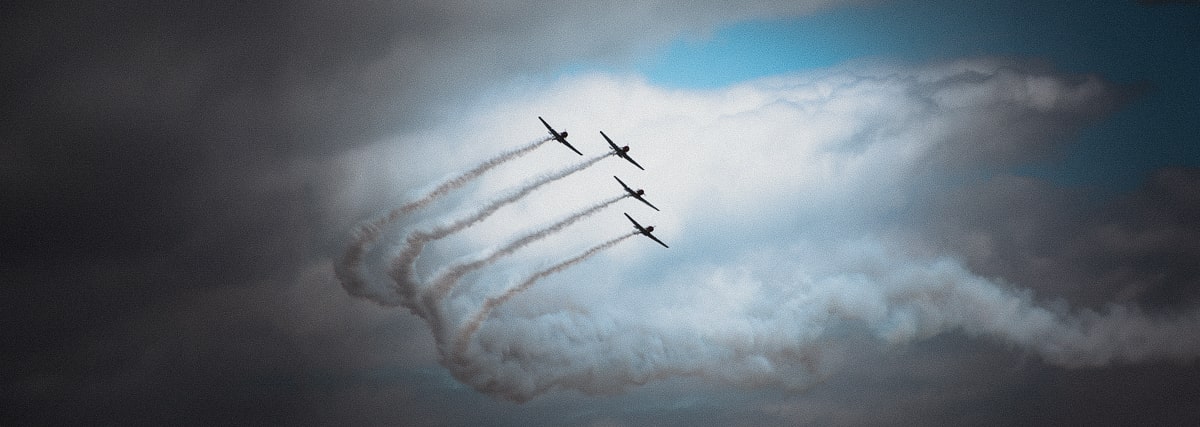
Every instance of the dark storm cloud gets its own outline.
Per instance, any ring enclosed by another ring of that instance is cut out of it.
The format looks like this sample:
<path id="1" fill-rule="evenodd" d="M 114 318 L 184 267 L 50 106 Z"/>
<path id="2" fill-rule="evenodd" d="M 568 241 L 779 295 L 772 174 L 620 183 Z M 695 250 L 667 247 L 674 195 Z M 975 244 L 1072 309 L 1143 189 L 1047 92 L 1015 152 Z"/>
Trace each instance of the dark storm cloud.
<path id="1" fill-rule="evenodd" d="M 449 2 L 376 2 L 351 5 L 321 2 L 229 2 L 198 5 L 164 5 L 151 2 L 14 5 L 6 9 L 4 82 L 4 166 L 0 173 L 7 208 L 19 219 L 13 240 L 32 247 L 21 255 L 40 258 L 73 245 L 41 243 L 29 234 L 46 226 L 76 227 L 81 249 L 108 242 L 122 249 L 135 246 L 112 240 L 130 237 L 80 225 L 100 218 L 120 229 L 147 229 L 138 236 L 159 235 L 163 241 L 178 241 L 187 221 L 208 219 L 183 216 L 165 226 L 154 212 L 193 213 L 197 205 L 233 212 L 257 202 L 265 189 L 246 188 L 240 181 L 287 174 L 297 156 L 337 153 L 403 128 L 428 128 L 432 118 L 443 118 L 475 90 L 526 72 L 549 71 L 581 56 L 617 60 L 687 30 L 701 30 L 721 19 L 767 14 L 772 4 L 695 8 L 673 7 L 642 2 L 580 5 L 471 6 Z M 327 188 L 320 181 L 293 185 L 315 193 Z M 282 188 L 279 197 L 294 197 L 298 188 Z M 810 10 L 808 5 L 786 5 L 785 11 Z M 85 217 L 65 220 L 63 211 Z M 96 207 L 112 210 L 101 216 Z"/>
<path id="2" fill-rule="evenodd" d="M 598 394 L 637 393 L 642 384 L 688 376 L 749 388 L 799 390 L 831 382 L 865 362 L 837 352 L 844 331 L 862 328 L 862 344 L 902 346 L 955 333 L 1063 369 L 1106 369 L 1110 365 L 1191 361 L 1198 347 L 1193 335 L 1196 312 L 1165 313 L 1154 307 L 1075 305 L 1075 301 L 1057 302 L 1009 277 L 975 272 L 959 263 L 961 248 L 935 247 L 947 231 L 922 232 L 929 222 L 955 221 L 951 210 L 975 197 L 999 202 L 977 207 L 980 222 L 1030 222 L 1036 231 L 1040 217 L 1011 214 L 1010 209 L 1032 209 L 1030 200 L 1046 201 L 1035 213 L 1063 210 L 1073 198 L 1014 189 L 1001 195 L 977 189 L 971 184 L 1003 169 L 1056 154 L 1080 128 L 1105 117 L 1127 97 L 1122 88 L 1096 76 L 1063 74 L 1014 61 L 980 58 L 916 67 L 843 68 L 810 75 L 784 76 L 713 91 L 669 91 L 634 80 L 596 76 L 570 79 L 527 100 L 514 101 L 491 112 L 499 119 L 552 102 L 589 109 L 575 114 L 628 127 L 612 133 L 647 144 L 644 160 L 657 163 L 654 186 L 678 213 L 660 219 L 677 221 L 662 230 L 678 229 L 683 255 L 630 249 L 576 275 L 569 271 L 508 307 L 496 308 L 478 330 L 476 343 L 449 356 L 465 356 L 471 369 L 446 368 L 475 389 L 518 401 L 554 396 L 560 388 Z M 904 362 L 930 369 L 944 358 L 964 366 L 961 371 L 930 374 L 932 378 L 906 377 L 898 391 L 919 382 L 981 388 L 984 396 L 997 390 L 978 383 L 990 361 L 959 360 L 964 354 L 937 351 Z M 448 304 L 448 323 L 475 326 L 470 317 L 483 299 L 505 294 L 504 275 L 524 269 L 487 273 Z M 916 402 L 927 414 L 955 407 L 954 393 L 930 393 Z M 487 245 L 513 220 L 512 216 L 465 231 Z M 838 406 L 851 419 L 881 422 L 889 416 L 862 417 L 854 407 Z M 564 192 L 556 191 L 554 204 L 528 203 L 541 214 L 562 201 Z M 1064 214 L 1061 221 L 1075 223 L 1095 205 Z M 538 261 L 563 258 L 561 247 L 547 248 Z M 573 230 L 571 240 L 587 242 L 597 230 Z M 453 254 L 424 259 L 432 272 Z M 892 239 L 896 226 L 917 238 Z M 615 263 L 643 274 L 611 272 Z M 986 399 L 969 402 L 968 407 L 987 406 Z M 639 113 L 633 119 L 613 104 Z M 474 194 L 487 201 L 487 190 Z"/>
<path id="3" fill-rule="evenodd" d="M 434 363 L 438 356 L 426 325 L 414 317 L 354 300 L 338 286 L 331 268 L 354 222 L 391 205 L 373 200 L 337 205 L 345 185 L 367 173 L 331 159 L 393 134 L 433 130 L 452 137 L 475 92 L 531 75 L 548 74 L 579 59 L 617 64 L 681 34 L 701 34 L 720 22 L 812 10 L 816 6 L 789 1 L 679 6 L 651 2 L 531 3 L 373 2 L 225 2 L 200 4 L 143 2 L 6 5 L 2 16 L 0 127 L 0 282 L 4 282 L 2 423 L 318 423 L 554 423 L 546 420 L 657 422 L 657 414 L 732 421 L 752 403 L 734 402 L 722 388 L 700 398 L 669 385 L 629 397 L 595 398 L 555 393 L 521 407 L 475 393 Z M 928 200 L 931 221 L 902 230 L 923 246 L 963 255 L 972 273 L 1004 280 L 1089 306 L 1130 300 L 1153 310 L 1196 306 L 1196 171 L 1174 168 L 1154 175 L 1144 187 L 1111 203 L 1034 180 L 1003 177 Z M 878 149 L 859 157 L 871 177 L 904 175 L 876 169 L 915 146 L 926 156 L 907 172 L 969 170 L 991 162 L 998 169 L 1057 152 L 1081 125 L 1100 119 L 1123 99 L 1101 80 L 1010 66 L 948 71 L 912 86 L 880 77 L 838 98 L 911 100 L 912 116 L 862 108 L 890 119 L 894 127 L 867 127 L 827 152 Z M 999 420 L 1023 419 L 1002 410 L 1056 413 L 1074 397 L 1090 396 L 1125 409 L 1162 408 L 1167 421 L 1196 410 L 1179 401 L 1138 402 L 1133 391 L 1104 387 L 1116 382 L 1147 393 L 1197 375 L 1168 364 L 1074 372 L 1040 365 L 1010 388 L 985 388 L 979 382 L 1013 377 L 980 368 L 1005 360 L 974 347 L 977 341 L 951 336 L 913 350 L 914 356 L 865 355 L 867 373 L 825 377 L 833 391 L 817 390 L 808 407 L 784 396 L 761 410 L 775 420 L 885 423 L 903 420 L 978 421 L 952 411 L 990 411 Z M 933 129 L 951 123 L 937 141 L 969 140 L 980 144 L 923 146 L 924 132 L 904 133 L 912 119 Z M 625 93 L 603 85 L 601 92 L 555 108 L 564 111 L 619 104 L 602 96 Z M 723 364 L 712 370 L 735 383 L 747 373 Z M 870 399 L 846 399 L 879 385 L 895 387 Z M 898 375 L 887 363 L 899 358 L 912 375 Z M 770 160 L 728 151 L 745 165 Z M 763 128 L 736 121 L 725 128 L 748 132 Z M 712 282 L 709 286 L 738 297 L 740 288 Z M 754 188 L 717 195 L 737 202 Z M 596 389 L 627 387 L 617 376 Z M 753 371 L 745 383 L 774 383 Z M 977 398 L 931 389 L 943 384 Z M 910 90 L 872 97 L 892 85 Z M 887 415 L 860 414 L 864 403 Z M 481 409 L 469 414 L 449 410 L 458 405 Z M 793 122 L 772 135 L 793 135 Z M 388 168 L 430 160 L 408 158 Z M 879 194 L 862 193 L 868 208 Z M 539 93 L 547 105 L 559 95 Z M 1012 389 L 1035 397 L 1003 395 Z"/>
<path id="4" fill-rule="evenodd" d="M 400 131 L 430 128 L 450 117 L 478 91 L 528 73 L 547 73 L 577 59 L 620 61 L 686 31 L 702 31 L 723 20 L 813 10 L 813 6 L 788 2 L 689 8 L 641 2 L 592 3 L 577 5 L 421 2 L 242 2 L 170 3 L 132 1 L 6 4 L 1 15 L 0 112 L 0 203 L 4 324 L 4 397 L 3 418 L 23 421 L 95 422 L 139 419 L 199 422 L 288 418 L 306 394 L 305 374 L 368 353 L 340 334 L 349 331 L 355 342 L 394 319 L 359 319 L 345 294 L 285 304 L 300 285 L 337 287 L 331 275 L 296 278 L 337 254 L 355 216 L 325 205 L 357 171 L 338 168 L 323 160 Z M 278 320 L 343 297 L 343 312 L 327 313 L 309 322 L 335 322 L 308 335 Z"/>
<path id="5" fill-rule="evenodd" d="M 1200 257 L 1200 236 L 1195 225 L 1200 219 L 1200 171 L 1186 168 L 1166 168 L 1153 173 L 1139 189 L 1110 201 L 1088 196 L 1085 191 L 1058 187 L 1036 179 L 1003 175 L 935 199 L 913 217 L 936 219 L 920 226 L 928 239 L 948 251 L 962 255 L 972 270 L 986 276 L 998 277 L 1036 289 L 1046 297 L 1065 298 L 1093 307 L 1110 302 L 1131 302 L 1153 308 L 1184 308 L 1200 302 L 1200 271 L 1194 261 Z"/>

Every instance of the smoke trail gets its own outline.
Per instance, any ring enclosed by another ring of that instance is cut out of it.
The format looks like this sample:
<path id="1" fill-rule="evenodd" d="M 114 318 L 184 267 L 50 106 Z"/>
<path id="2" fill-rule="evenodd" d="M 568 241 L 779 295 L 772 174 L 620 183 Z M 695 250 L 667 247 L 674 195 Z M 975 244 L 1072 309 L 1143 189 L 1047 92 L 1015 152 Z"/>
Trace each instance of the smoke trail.
<path id="1" fill-rule="evenodd" d="M 1038 305 L 1032 293 L 975 274 L 953 259 L 924 260 L 904 259 L 869 242 L 865 245 L 800 254 L 757 254 L 736 270 L 719 267 L 688 282 L 685 295 L 665 288 L 652 293 L 669 304 L 648 303 L 646 307 L 619 308 L 600 300 L 588 311 L 563 310 L 531 317 L 505 317 L 486 342 L 478 333 L 491 311 L 540 279 L 561 269 L 562 264 L 538 273 L 505 294 L 488 299 L 455 336 L 452 353 L 442 361 L 460 381 L 489 394 L 521 402 L 555 388 L 571 388 L 587 393 L 612 394 L 657 379 L 679 376 L 700 376 L 745 386 L 769 385 L 801 390 L 831 376 L 839 367 L 839 357 L 827 357 L 845 342 L 847 331 L 862 331 L 884 346 L 904 345 L 948 333 L 959 333 L 1020 348 L 1052 365 L 1075 368 L 1153 361 L 1194 361 L 1200 354 L 1200 308 L 1168 315 L 1144 313 L 1132 307 L 1113 305 L 1097 310 Z M 481 352 L 467 353 L 476 344 Z"/>
<path id="2" fill-rule="evenodd" d="M 428 318 L 428 314 L 412 302 L 416 291 L 416 286 L 412 272 L 415 261 L 426 243 L 443 238 L 451 234 L 471 226 L 485 219 L 502 207 L 519 200 L 542 186 L 588 168 L 611 154 L 598 156 L 562 170 L 540 177 L 505 196 L 492 202 L 471 215 L 448 224 L 426 231 L 417 231 L 407 235 L 404 249 L 392 261 L 391 275 L 396 284 L 396 289 L 401 302 L 416 314 Z M 395 301 L 390 298 L 384 298 L 388 301 Z"/>
<path id="3" fill-rule="evenodd" d="M 366 288 L 367 284 L 358 272 L 367 247 L 378 239 L 384 227 L 405 215 L 427 205 L 434 200 L 456 189 L 477 178 L 494 167 L 527 154 L 554 138 L 547 136 L 521 147 L 500 154 L 481 163 L 470 170 L 443 183 L 422 197 L 393 209 L 386 215 L 358 227 L 354 232 L 354 239 L 345 252 L 340 263 L 335 268 L 335 273 L 345 289 L 352 295 L 371 299 L 382 305 L 395 306 L 398 302 L 391 300 L 383 300 L 381 295 L 369 293 Z"/>
<path id="4" fill-rule="evenodd" d="M 553 266 L 533 274 L 524 281 L 499 296 L 488 298 L 482 306 L 460 331 L 455 341 L 454 360 L 461 365 L 465 364 L 467 348 L 471 338 L 486 318 L 494 309 L 513 297 L 529 288 L 543 278 L 562 271 L 589 258 L 594 255 L 640 233 L 634 232 L 613 239 L 593 247 L 578 255 Z"/>
<path id="5" fill-rule="evenodd" d="M 427 305 L 434 306 L 442 299 L 465 274 L 491 264 L 501 257 L 506 256 L 529 244 L 558 232 L 570 225 L 599 211 L 629 196 L 628 193 L 620 196 L 607 200 L 575 213 L 550 226 L 523 236 L 496 250 L 489 255 L 477 260 L 452 266 L 432 282 L 425 295 Z"/>
<path id="6" fill-rule="evenodd" d="M 1030 291 L 1008 288 L 991 280 L 975 275 L 958 263 L 950 260 L 941 260 L 919 268 L 905 266 L 880 277 L 890 288 L 876 289 L 874 298 L 890 302 L 887 312 L 865 309 L 847 310 L 845 316 L 865 320 L 879 338 L 892 342 L 909 342 L 954 330 L 961 330 L 970 335 L 990 336 L 1032 351 L 1048 363 L 1070 368 L 1106 366 L 1115 363 L 1135 363 L 1150 360 L 1190 360 L 1200 356 L 1200 308 L 1169 316 L 1150 316 L 1133 307 L 1111 304 L 1099 311 L 1088 309 L 1068 311 L 1061 307 L 1056 309 L 1035 304 Z M 830 307 L 842 304 L 847 296 L 838 296 L 829 301 Z"/>

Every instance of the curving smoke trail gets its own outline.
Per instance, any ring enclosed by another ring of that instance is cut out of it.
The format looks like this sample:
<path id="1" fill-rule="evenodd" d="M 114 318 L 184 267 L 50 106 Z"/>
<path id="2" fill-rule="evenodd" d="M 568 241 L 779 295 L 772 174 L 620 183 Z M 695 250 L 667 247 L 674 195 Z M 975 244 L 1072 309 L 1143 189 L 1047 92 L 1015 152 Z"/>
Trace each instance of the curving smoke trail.
<path id="1" fill-rule="evenodd" d="M 572 215 L 548 227 L 517 238 L 475 260 L 443 268 L 431 283 L 415 283 L 413 265 L 426 243 L 469 227 L 544 185 L 593 165 L 607 155 L 535 179 L 467 216 L 429 230 L 410 233 L 393 265 L 394 290 L 371 297 L 377 302 L 404 306 L 429 324 L 444 364 L 461 381 L 482 392 L 521 402 L 556 388 L 570 388 L 589 393 L 613 393 L 654 380 L 676 376 L 700 376 L 751 386 L 770 384 L 793 388 L 807 387 L 836 371 L 837 357 L 830 357 L 847 329 L 858 329 L 889 345 L 904 344 L 951 332 L 992 339 L 1035 354 L 1048 363 L 1066 367 L 1088 367 L 1159 360 L 1195 360 L 1200 354 L 1200 310 L 1158 317 L 1116 304 L 1100 310 L 1075 310 L 1037 304 L 1030 293 L 975 274 L 953 259 L 926 261 L 899 258 L 871 239 L 846 246 L 764 257 L 732 275 L 718 271 L 689 287 L 689 294 L 666 293 L 672 304 L 632 310 L 615 309 L 602 302 L 587 311 L 562 310 L 533 317 L 491 316 L 496 309 L 545 278 L 577 264 L 638 233 L 623 235 L 533 274 L 501 294 L 487 299 L 458 323 L 442 318 L 440 303 L 463 276 L 624 198 L 610 199 Z M 484 321 L 504 324 L 480 333 Z"/>
<path id="2" fill-rule="evenodd" d="M 599 211 L 629 196 L 628 193 L 620 196 L 607 200 L 575 213 L 548 227 L 535 231 L 513 241 L 482 258 L 470 262 L 457 264 L 446 269 L 444 273 L 440 274 L 425 291 L 425 302 L 431 309 L 436 307 L 437 303 L 452 289 L 463 276 L 470 272 L 486 266 L 534 242 L 558 232 L 570 225 Z"/>
<path id="3" fill-rule="evenodd" d="M 536 316 L 509 316 L 499 307 L 537 283 L 620 240 L 610 242 L 514 283 L 515 287 L 471 300 L 482 303 L 446 322 L 415 293 L 431 290 L 442 296 L 455 290 L 454 284 L 413 284 L 411 264 L 433 234 L 411 233 L 394 270 L 396 293 L 379 298 L 407 304 L 434 328 L 456 328 L 449 333 L 433 332 L 444 364 L 459 380 L 483 392 L 520 401 L 550 390 L 566 388 L 591 393 L 610 393 L 660 378 L 690 375 L 748 385 L 806 386 L 844 363 L 829 355 L 840 345 L 898 346 L 950 333 L 1001 343 L 1059 366 L 1082 367 L 1160 360 L 1195 361 L 1200 354 L 1200 310 L 1164 314 L 1141 312 L 1129 305 L 1073 310 L 1055 303 L 1039 304 L 1032 292 L 974 273 L 957 258 L 934 260 L 904 255 L 941 247 L 943 239 L 959 234 L 926 236 L 923 228 L 909 230 L 910 223 L 889 218 L 894 212 L 875 201 L 924 193 L 909 186 L 937 183 L 995 153 L 1011 154 L 1000 169 L 1027 160 L 1021 151 L 1036 152 L 1057 146 L 1058 135 L 1103 118 L 1125 91 L 1107 82 L 1027 73 L 1028 67 L 967 61 L 958 72 L 941 67 L 859 77 L 850 73 L 793 82 L 790 89 L 762 94 L 770 99 L 791 99 L 825 92 L 827 84 L 839 85 L 838 93 L 797 114 L 816 120 L 816 128 L 844 122 L 847 135 L 886 126 L 900 138 L 842 138 L 843 132 L 807 134 L 818 145 L 870 144 L 869 155 L 834 153 L 833 167 L 795 186 L 738 200 L 766 202 L 793 189 L 797 200 L 813 195 L 828 208 L 789 210 L 802 223 L 824 228 L 759 241 L 765 248 L 718 250 L 715 255 L 745 254 L 745 258 L 708 266 L 681 260 L 670 265 L 674 274 L 653 286 L 636 286 L 574 302 L 579 309 L 539 310 Z M 935 159 L 952 172 L 910 173 L 934 152 L 947 147 L 953 152 Z M 776 123 L 775 111 L 746 110 L 735 124 Z M 1035 125 L 1023 130 L 1017 148 L 1009 150 L 1013 138 L 995 130 L 1023 123 L 1030 113 Z M 767 167 L 783 170 L 810 150 L 805 148 L 775 156 Z M 724 95 L 681 101 L 680 110 L 711 100 L 713 109 L 723 108 Z M 904 241 L 910 231 L 918 249 L 889 250 L 892 236 Z M 777 182 L 778 174 L 764 173 L 745 179 L 749 187 Z M 874 100 L 900 93 L 895 103 L 844 104 L 845 99 Z M 957 195 L 929 213 L 958 208 Z M 1044 93 L 1064 101 L 1045 108 Z M 384 223 L 403 214 L 404 207 L 380 221 Z M 893 185 L 873 186 L 872 176 Z M 722 233 L 708 232 L 706 239 L 717 239 Z M 1005 185 L 1004 192 L 1025 189 Z M 931 105 L 947 108 L 907 108 Z M 865 241 L 846 241 L 860 235 Z M 364 226 L 363 233 L 379 232 Z"/>
<path id="4" fill-rule="evenodd" d="M 592 253 L 565 262 L 535 274 L 500 296 L 489 298 L 456 334 L 452 353 L 442 361 L 462 381 L 485 393 L 521 402 L 556 388 L 570 388 L 588 393 L 609 394 L 658 379 L 676 376 L 700 376 L 746 386 L 769 385 L 801 390 L 836 372 L 840 358 L 828 357 L 844 344 L 847 330 L 860 330 L 887 347 L 910 343 L 953 332 L 994 340 L 1028 352 L 1055 366 L 1081 368 L 1153 361 L 1191 361 L 1200 356 L 1200 309 L 1167 315 L 1153 315 L 1115 304 L 1096 310 L 1039 305 L 1031 293 L 975 274 L 953 259 L 922 261 L 899 258 L 885 251 L 865 247 L 806 254 L 799 257 L 765 255 L 741 271 L 715 270 L 707 278 L 689 283 L 686 295 L 663 290 L 672 303 L 629 309 L 599 302 L 588 311 L 562 310 L 531 317 L 488 318 L 492 311 L 539 280 Z M 478 333 L 484 321 L 504 322 L 504 326 L 490 329 L 485 343 Z M 778 275 L 770 266 L 784 265 L 793 273 Z M 473 339 L 481 351 L 471 352 Z"/>
<path id="5" fill-rule="evenodd" d="M 562 271 L 587 259 L 604 250 L 610 248 L 623 241 L 640 233 L 634 232 L 613 239 L 591 248 L 576 256 L 533 274 L 517 285 L 499 296 L 488 298 L 476 313 L 459 332 L 454 342 L 454 349 L 453 360 L 460 365 L 464 365 L 466 361 L 466 352 L 471 338 L 491 312 L 496 308 L 518 294 L 526 290 L 545 277 Z"/>
<path id="6" fill-rule="evenodd" d="M 335 273 L 344 288 L 352 295 L 371 299 L 383 305 L 395 306 L 399 302 L 391 300 L 380 300 L 380 296 L 367 291 L 365 282 L 359 273 L 363 257 L 368 246 L 377 241 L 384 227 L 403 216 L 412 212 L 477 178 L 489 170 L 504 163 L 527 154 L 554 138 L 547 136 L 523 146 L 503 153 L 485 161 L 464 173 L 444 182 L 421 198 L 407 203 L 390 211 L 384 216 L 362 225 L 355 230 L 354 239 L 343 255 L 341 262 L 335 267 Z"/>
<path id="7" fill-rule="evenodd" d="M 414 302 L 417 285 L 412 273 L 416 259 L 420 254 L 425 244 L 442 238 L 471 226 L 487 218 L 502 207 L 519 200 L 538 188 L 583 170 L 612 155 L 611 153 L 595 157 L 575 165 L 550 174 L 544 175 L 513 191 L 506 196 L 495 200 L 472 214 L 451 223 L 437 227 L 431 230 L 411 232 L 405 239 L 405 246 L 393 260 L 390 274 L 395 282 L 395 295 L 385 295 L 378 299 L 404 305 L 418 315 L 428 319 L 430 313 Z"/>

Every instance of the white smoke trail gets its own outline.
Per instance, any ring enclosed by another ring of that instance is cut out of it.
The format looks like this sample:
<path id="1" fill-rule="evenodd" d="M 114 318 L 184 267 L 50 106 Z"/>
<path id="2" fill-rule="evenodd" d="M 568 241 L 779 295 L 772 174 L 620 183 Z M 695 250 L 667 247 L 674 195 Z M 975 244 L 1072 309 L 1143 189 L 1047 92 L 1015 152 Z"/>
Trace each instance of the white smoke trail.
<path id="1" fill-rule="evenodd" d="M 395 301 L 406 306 L 416 314 L 428 319 L 429 313 L 413 302 L 417 286 L 413 277 L 414 264 L 425 244 L 442 238 L 471 226 L 487 218 L 502 207 L 519 200 L 538 188 L 587 168 L 612 154 L 604 154 L 550 174 L 544 175 L 481 208 L 474 213 L 451 223 L 426 231 L 416 231 L 408 235 L 405 240 L 405 246 L 393 260 L 390 274 L 395 282 L 396 296 L 385 296 L 377 300 Z"/>
<path id="2" fill-rule="evenodd" d="M 1183 360 L 1200 358 L 1200 309 L 1172 316 L 1152 317 L 1133 307 L 1110 304 L 1100 311 L 1087 309 L 1070 312 L 1064 309 L 1053 310 L 1036 304 L 1029 291 L 1012 289 L 972 273 L 955 261 L 940 260 L 924 267 L 906 266 L 895 268 L 878 278 L 888 287 L 875 287 L 869 302 L 886 304 L 887 311 L 869 309 L 870 304 L 844 312 L 843 316 L 863 320 L 874 329 L 877 336 L 889 342 L 908 342 L 959 329 L 970 335 L 993 337 L 1031 351 L 1049 363 L 1070 368 L 1106 366 L 1115 363 L 1135 363 L 1150 360 Z M 834 295 L 826 303 L 831 307 L 844 307 L 849 295 Z M 861 305 L 863 294 L 851 291 Z"/>
<path id="3" fill-rule="evenodd" d="M 354 233 L 354 239 L 343 255 L 341 262 L 336 265 L 335 273 L 344 288 L 352 295 L 369 298 L 383 305 L 395 306 L 398 302 L 391 300 L 380 300 L 381 295 L 368 292 L 366 283 L 359 273 L 363 257 L 369 245 L 377 241 L 384 227 L 403 216 L 429 204 L 433 201 L 477 178 L 492 168 L 527 154 L 554 138 L 547 136 L 523 146 L 500 154 L 453 178 L 444 182 L 422 197 L 393 209 L 386 215 L 358 227 Z"/>
<path id="4" fill-rule="evenodd" d="M 438 276 L 426 290 L 425 295 L 427 305 L 434 306 L 454 287 L 458 280 L 468 273 L 491 264 L 500 258 L 508 255 L 534 242 L 558 232 L 570 225 L 599 211 L 629 196 L 628 193 L 620 196 L 607 200 L 575 213 L 548 227 L 530 233 L 513 241 L 485 256 L 476 260 L 451 266 Z"/>
<path id="5" fill-rule="evenodd" d="M 471 338 L 489 314 L 496 308 L 518 294 L 526 290 L 542 279 L 551 275 L 562 271 L 587 259 L 604 250 L 616 245 L 622 241 L 638 234 L 638 232 L 633 232 L 613 239 L 591 248 L 580 254 L 541 271 L 535 273 L 519 284 L 499 296 L 488 298 L 476 313 L 459 332 L 454 342 L 454 352 L 452 361 L 463 366 L 466 362 L 466 352 Z"/>
<path id="6" fill-rule="evenodd" d="M 993 340 L 1024 350 L 1055 366 L 1081 368 L 1164 360 L 1193 361 L 1200 355 L 1200 310 L 1157 316 L 1114 304 L 1101 310 L 1074 310 L 1037 304 L 1031 293 L 974 274 L 953 259 L 922 261 L 900 258 L 868 243 L 867 247 L 852 247 L 848 252 L 814 251 L 799 258 L 761 254 L 738 271 L 719 269 L 689 282 L 683 295 L 664 287 L 656 300 L 668 300 L 672 303 L 629 309 L 597 301 L 594 310 L 552 312 L 528 318 L 507 316 L 485 343 L 477 334 L 493 309 L 547 275 L 559 270 L 562 264 L 538 273 L 504 294 L 488 299 L 457 334 L 452 354 L 443 362 L 460 380 L 483 392 L 522 402 L 554 388 L 570 388 L 590 393 L 615 393 L 653 380 L 675 376 L 701 376 L 746 386 L 774 385 L 797 389 L 807 387 L 834 373 L 838 358 L 827 356 L 850 330 L 863 330 L 887 346 L 901 345 L 952 332 Z M 482 351 L 468 354 L 475 339 Z M 778 266 L 787 266 L 783 277 Z"/>

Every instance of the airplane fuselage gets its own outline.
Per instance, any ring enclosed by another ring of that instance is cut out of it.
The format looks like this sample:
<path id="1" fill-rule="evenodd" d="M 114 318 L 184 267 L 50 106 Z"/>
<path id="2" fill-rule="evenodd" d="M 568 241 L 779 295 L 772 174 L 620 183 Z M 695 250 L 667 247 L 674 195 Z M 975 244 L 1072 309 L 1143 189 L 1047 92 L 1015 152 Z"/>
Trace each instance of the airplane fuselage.
<path id="1" fill-rule="evenodd" d="M 619 177 L 614 176 L 614 177 L 622 187 L 626 191 L 628 195 L 644 203 L 648 206 L 656 210 L 660 210 L 652 204 L 643 197 L 646 192 L 642 189 L 634 190 L 618 178 Z"/>

